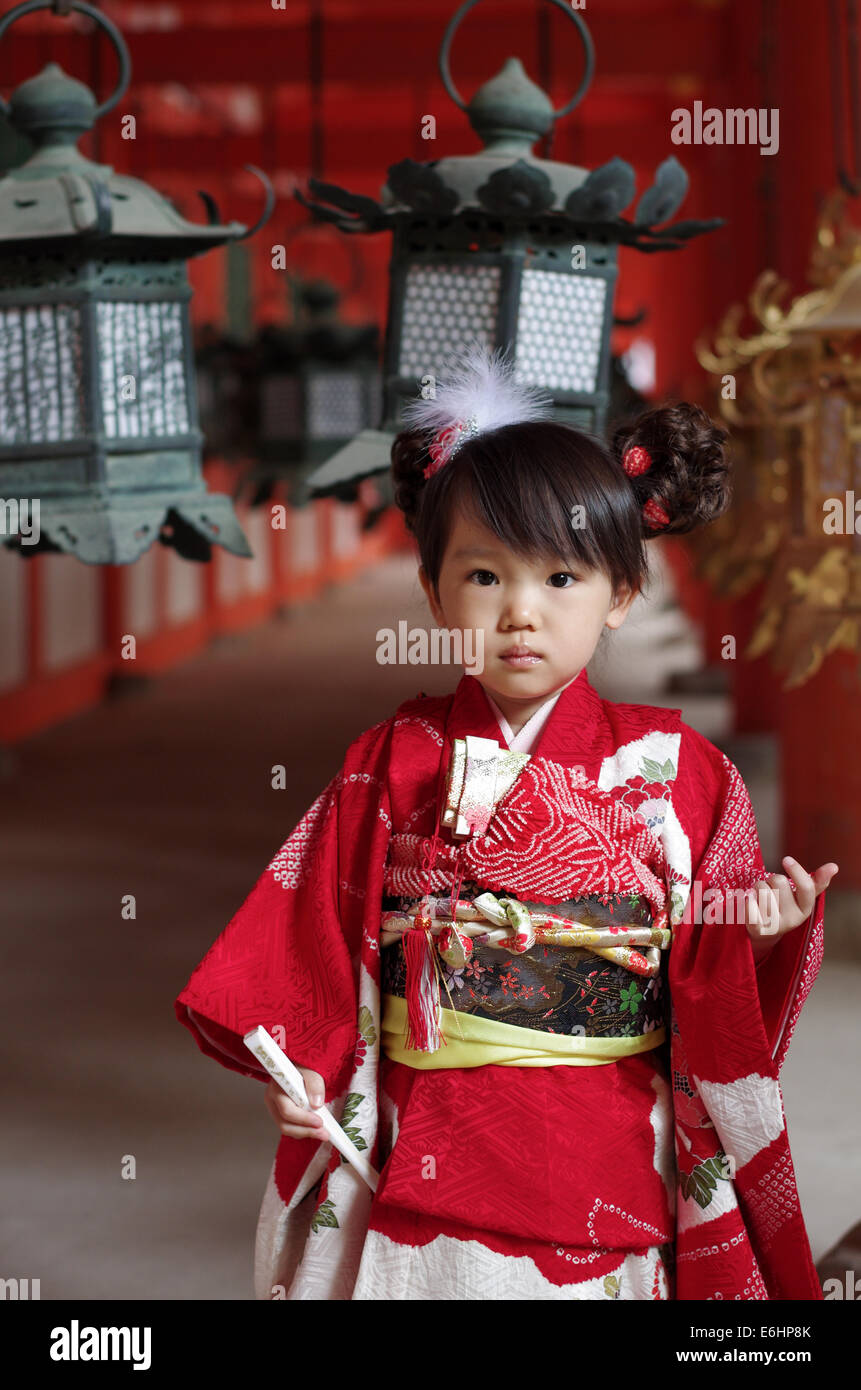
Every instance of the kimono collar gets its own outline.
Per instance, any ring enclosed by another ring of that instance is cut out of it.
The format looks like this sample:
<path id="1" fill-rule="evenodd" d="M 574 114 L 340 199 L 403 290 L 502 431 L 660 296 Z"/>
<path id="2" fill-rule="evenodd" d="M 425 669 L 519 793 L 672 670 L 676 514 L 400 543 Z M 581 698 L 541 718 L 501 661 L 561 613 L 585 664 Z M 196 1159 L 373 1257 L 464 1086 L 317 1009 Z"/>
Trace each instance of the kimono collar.
<path id="1" fill-rule="evenodd" d="M 601 711 L 601 698 L 590 684 L 584 667 L 575 680 L 562 690 L 548 719 L 540 733 L 532 754 L 568 766 L 582 765 L 586 762 L 592 749 Z M 504 748 L 508 746 L 489 701 L 479 681 L 474 676 L 464 675 L 455 690 L 447 722 L 446 734 L 449 739 L 463 738 L 468 734 L 494 739 Z"/>

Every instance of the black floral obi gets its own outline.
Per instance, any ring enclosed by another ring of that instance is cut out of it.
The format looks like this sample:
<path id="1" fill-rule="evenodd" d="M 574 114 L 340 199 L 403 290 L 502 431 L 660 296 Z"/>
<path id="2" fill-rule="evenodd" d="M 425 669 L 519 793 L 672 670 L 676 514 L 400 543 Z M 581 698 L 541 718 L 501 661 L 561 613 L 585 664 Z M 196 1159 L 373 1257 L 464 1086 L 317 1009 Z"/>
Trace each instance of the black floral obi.
<path id="1" fill-rule="evenodd" d="M 648 952 L 653 958 L 659 954 L 659 966 L 645 975 L 586 946 L 556 944 L 538 939 L 520 955 L 490 944 L 482 935 L 474 935 L 469 959 L 455 966 L 438 957 L 441 1009 L 516 1028 L 583 1039 L 642 1039 L 642 1046 L 623 1047 L 623 1053 L 659 1046 L 666 1038 L 666 950 Z M 549 907 L 524 900 L 521 906 L 536 912 L 543 908 L 582 927 L 601 932 L 604 943 L 617 932 L 623 941 L 626 928 L 652 928 L 652 911 L 644 896 L 620 894 L 606 899 L 590 896 Z M 405 998 L 406 970 L 403 937 L 381 947 L 381 985 L 384 996 Z M 407 912 L 416 901 L 386 896 L 383 900 L 383 913 Z M 461 900 L 474 898 L 482 891 L 465 882 Z M 653 942 L 665 944 L 666 934 L 655 931 Z M 458 1029 L 453 1023 L 448 1036 Z"/>

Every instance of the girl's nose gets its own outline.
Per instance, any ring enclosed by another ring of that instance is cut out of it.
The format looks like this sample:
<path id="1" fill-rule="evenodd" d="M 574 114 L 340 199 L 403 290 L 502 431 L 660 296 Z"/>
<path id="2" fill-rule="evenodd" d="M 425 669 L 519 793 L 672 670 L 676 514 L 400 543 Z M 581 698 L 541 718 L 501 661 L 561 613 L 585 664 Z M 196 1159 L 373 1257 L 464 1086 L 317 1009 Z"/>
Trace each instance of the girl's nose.
<path id="1" fill-rule="evenodd" d="M 510 629 L 533 628 L 535 621 L 536 608 L 534 604 L 524 595 L 507 597 L 501 617 L 503 626 Z"/>

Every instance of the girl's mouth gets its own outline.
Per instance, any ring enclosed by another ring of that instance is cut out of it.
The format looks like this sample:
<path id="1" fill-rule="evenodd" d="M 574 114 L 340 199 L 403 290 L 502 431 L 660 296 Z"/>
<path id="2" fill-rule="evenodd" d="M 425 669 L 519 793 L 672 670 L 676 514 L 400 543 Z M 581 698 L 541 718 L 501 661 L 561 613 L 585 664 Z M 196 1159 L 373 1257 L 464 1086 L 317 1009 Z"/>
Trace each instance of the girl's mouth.
<path id="1" fill-rule="evenodd" d="M 500 653 L 500 659 L 513 668 L 517 669 L 533 667 L 539 663 L 542 659 L 541 655 L 533 652 L 527 648 L 512 648 L 505 652 Z"/>

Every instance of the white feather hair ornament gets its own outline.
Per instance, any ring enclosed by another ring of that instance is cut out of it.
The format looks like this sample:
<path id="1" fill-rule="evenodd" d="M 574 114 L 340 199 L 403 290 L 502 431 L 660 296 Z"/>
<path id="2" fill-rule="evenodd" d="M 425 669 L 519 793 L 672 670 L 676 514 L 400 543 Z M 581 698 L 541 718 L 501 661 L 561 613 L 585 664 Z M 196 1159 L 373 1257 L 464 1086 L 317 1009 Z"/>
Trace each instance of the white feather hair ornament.
<path id="1" fill-rule="evenodd" d="M 553 418 L 553 400 L 537 388 L 517 381 L 514 368 L 502 347 L 492 352 L 477 339 L 462 351 L 449 370 L 445 381 L 436 385 L 434 399 L 412 399 L 403 410 L 403 424 L 434 434 L 428 448 L 432 461 L 424 470 L 424 478 L 429 478 L 449 460 L 466 439 L 511 423 Z"/>

